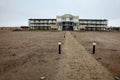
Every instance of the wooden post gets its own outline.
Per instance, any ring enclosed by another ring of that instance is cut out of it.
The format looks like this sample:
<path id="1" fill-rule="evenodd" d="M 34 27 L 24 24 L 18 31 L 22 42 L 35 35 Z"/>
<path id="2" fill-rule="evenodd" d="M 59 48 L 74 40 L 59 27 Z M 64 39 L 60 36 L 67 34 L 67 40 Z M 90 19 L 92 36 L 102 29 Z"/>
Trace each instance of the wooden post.
<path id="1" fill-rule="evenodd" d="M 59 40 L 58 45 L 58 53 L 61 54 L 61 42 Z"/>
<path id="2" fill-rule="evenodd" d="M 64 37 L 65 39 L 65 34 Z"/>
<path id="3" fill-rule="evenodd" d="M 93 54 L 95 54 L 95 50 L 96 44 L 94 40 L 93 45 Z"/>

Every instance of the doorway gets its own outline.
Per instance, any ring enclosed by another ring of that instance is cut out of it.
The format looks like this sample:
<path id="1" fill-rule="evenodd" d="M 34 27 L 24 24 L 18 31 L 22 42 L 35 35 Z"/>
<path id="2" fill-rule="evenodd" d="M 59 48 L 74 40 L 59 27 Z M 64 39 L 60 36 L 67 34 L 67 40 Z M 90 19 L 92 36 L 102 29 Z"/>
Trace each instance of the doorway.
<path id="1" fill-rule="evenodd" d="M 73 26 L 63 26 L 63 29 L 61 30 L 72 31 L 73 31 Z"/>
<path id="2" fill-rule="evenodd" d="M 62 25 L 63 26 L 62 30 L 73 31 L 73 22 L 63 22 Z"/>

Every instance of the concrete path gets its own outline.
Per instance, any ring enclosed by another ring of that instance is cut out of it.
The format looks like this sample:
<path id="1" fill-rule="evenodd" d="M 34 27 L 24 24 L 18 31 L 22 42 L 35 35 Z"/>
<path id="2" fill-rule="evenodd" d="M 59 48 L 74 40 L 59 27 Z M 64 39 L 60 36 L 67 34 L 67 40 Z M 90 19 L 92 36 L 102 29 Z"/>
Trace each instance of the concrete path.
<path id="1" fill-rule="evenodd" d="M 56 76 L 57 80 L 114 80 L 112 76 L 110 74 L 100 63 L 96 61 L 92 55 L 87 52 L 83 46 L 79 43 L 77 41 L 71 34 L 70 32 L 66 32 L 66 37 L 64 45 L 64 50 L 62 51 L 64 51 L 60 56 L 60 62 L 58 63 L 59 67 L 59 71 L 57 75 L 56 73 Z"/>

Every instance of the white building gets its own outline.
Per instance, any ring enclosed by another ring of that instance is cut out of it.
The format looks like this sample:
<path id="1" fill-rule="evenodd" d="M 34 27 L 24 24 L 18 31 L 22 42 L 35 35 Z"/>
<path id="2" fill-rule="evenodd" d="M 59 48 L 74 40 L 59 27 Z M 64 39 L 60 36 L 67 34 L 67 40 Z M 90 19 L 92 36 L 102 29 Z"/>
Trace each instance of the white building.
<path id="1" fill-rule="evenodd" d="M 29 19 L 29 27 L 30 29 L 45 30 L 49 30 L 53 28 L 55 28 L 60 31 L 63 30 L 70 30 L 75 31 L 79 30 L 83 28 L 86 30 L 105 30 L 107 26 L 107 20 L 105 19 L 79 19 L 79 16 L 74 16 L 70 14 L 66 14 L 61 16 L 56 16 L 56 19 Z"/>

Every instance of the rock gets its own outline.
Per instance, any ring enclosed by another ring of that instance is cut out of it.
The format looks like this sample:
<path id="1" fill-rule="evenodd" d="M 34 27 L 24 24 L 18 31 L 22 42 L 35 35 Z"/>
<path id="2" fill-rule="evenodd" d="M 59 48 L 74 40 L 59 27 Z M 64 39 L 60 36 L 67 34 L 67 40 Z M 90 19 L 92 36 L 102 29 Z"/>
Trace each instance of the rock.
<path id="1" fill-rule="evenodd" d="M 120 77 L 116 76 L 115 75 L 115 80 L 120 80 Z"/>
<path id="2" fill-rule="evenodd" d="M 101 57 L 97 57 L 96 60 L 98 60 L 98 61 L 102 59 Z"/>
<path id="3" fill-rule="evenodd" d="M 45 76 L 43 76 L 39 78 L 41 79 L 39 80 L 45 80 Z"/>

